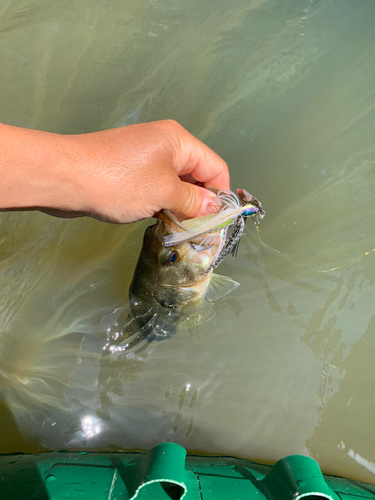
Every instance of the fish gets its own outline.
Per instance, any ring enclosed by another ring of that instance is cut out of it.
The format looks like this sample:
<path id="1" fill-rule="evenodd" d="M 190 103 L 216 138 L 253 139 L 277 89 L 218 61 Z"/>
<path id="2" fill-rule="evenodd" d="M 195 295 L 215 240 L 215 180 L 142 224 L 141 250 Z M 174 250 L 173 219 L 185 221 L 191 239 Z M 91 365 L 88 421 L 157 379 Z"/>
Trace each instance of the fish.
<path id="1" fill-rule="evenodd" d="M 123 330 L 116 329 L 116 334 L 109 339 L 104 349 L 112 352 L 128 350 L 144 340 L 159 340 L 170 337 L 176 330 L 176 325 L 184 323 L 194 327 L 212 318 L 212 309 L 209 304 L 224 297 L 238 287 L 239 283 L 226 276 L 221 276 L 214 271 L 226 256 L 236 248 L 244 230 L 244 217 L 255 216 L 261 209 L 261 204 L 242 189 L 240 199 L 232 192 L 217 191 L 217 199 L 222 208 L 218 213 L 187 220 L 180 219 L 168 210 L 161 210 L 157 215 L 156 223 L 148 227 L 144 234 L 143 243 L 130 286 L 129 295 L 131 313 Z M 232 232 L 228 237 L 230 227 Z M 248 195 L 249 202 L 244 194 Z"/>
<path id="2" fill-rule="evenodd" d="M 181 223 L 168 211 L 162 210 L 155 225 L 147 227 L 144 236 L 143 245 L 130 287 L 130 299 L 134 301 L 141 300 L 145 305 L 150 306 L 157 304 L 169 308 L 180 308 L 188 304 L 197 302 L 205 298 L 210 301 L 216 300 L 226 295 L 240 285 L 228 277 L 218 275 L 209 270 L 225 245 L 226 229 L 220 229 L 214 232 L 196 237 L 181 243 L 166 247 L 164 243 L 165 237 L 179 231 Z M 200 223 L 196 218 L 194 224 Z"/>

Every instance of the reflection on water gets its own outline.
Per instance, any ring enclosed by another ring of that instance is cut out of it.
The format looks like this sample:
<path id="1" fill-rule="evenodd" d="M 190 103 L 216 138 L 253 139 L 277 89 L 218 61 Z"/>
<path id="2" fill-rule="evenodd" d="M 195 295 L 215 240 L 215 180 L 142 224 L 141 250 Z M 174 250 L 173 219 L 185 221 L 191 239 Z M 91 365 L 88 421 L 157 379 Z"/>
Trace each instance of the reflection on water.
<path id="1" fill-rule="evenodd" d="M 111 226 L 89 220 L 59 221 L 37 213 L 1 214 L 0 379 L 3 406 L 11 409 L 19 430 L 14 432 L 14 450 L 4 445 L 2 451 L 29 450 L 22 438 L 38 447 L 148 448 L 168 439 L 193 449 L 272 461 L 291 453 L 305 453 L 317 458 L 325 472 L 375 482 L 372 381 L 374 377 L 374 316 L 375 244 L 373 236 L 375 172 L 375 42 L 373 1 L 333 0 L 264 0 L 221 2 L 171 0 L 74 2 L 44 2 L 33 0 L 7 0 L 0 5 L 1 122 L 67 133 L 78 133 L 167 117 L 176 119 L 223 156 L 231 168 L 233 188 L 244 186 L 261 199 L 268 214 L 259 231 L 249 224 L 236 259 L 226 259 L 219 272 L 241 282 L 239 289 L 217 303 L 214 319 L 192 331 L 181 328 L 168 340 L 148 344 L 126 356 L 103 355 L 105 336 L 100 321 L 127 302 L 128 289 L 145 225 Z M 1 417 L 9 422 L 6 409 Z"/>

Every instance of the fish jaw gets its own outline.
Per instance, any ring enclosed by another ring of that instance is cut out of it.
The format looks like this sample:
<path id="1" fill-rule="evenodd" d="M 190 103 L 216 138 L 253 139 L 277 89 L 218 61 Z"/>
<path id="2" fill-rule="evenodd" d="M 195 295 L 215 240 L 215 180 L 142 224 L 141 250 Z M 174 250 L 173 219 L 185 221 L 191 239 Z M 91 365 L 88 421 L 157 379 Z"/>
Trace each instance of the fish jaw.
<path id="1" fill-rule="evenodd" d="M 184 287 L 186 288 L 191 291 L 191 292 L 194 296 L 194 300 L 193 298 L 192 301 L 196 301 L 201 299 L 204 298 L 210 286 L 212 275 L 212 271 L 208 272 L 210 273 L 206 273 L 204 278 L 198 282 L 188 287 Z"/>
<path id="2" fill-rule="evenodd" d="M 172 293 L 175 299 L 169 302 L 164 299 L 161 304 L 168 307 L 182 307 L 189 303 L 197 302 L 204 298 L 210 286 L 212 276 L 212 272 L 208 272 L 210 273 L 205 274 L 204 278 L 197 282 L 185 286 L 181 286 L 173 287 L 170 285 L 164 285 L 166 293 L 168 289 Z M 173 292 L 172 292 L 171 288 L 174 288 Z"/>

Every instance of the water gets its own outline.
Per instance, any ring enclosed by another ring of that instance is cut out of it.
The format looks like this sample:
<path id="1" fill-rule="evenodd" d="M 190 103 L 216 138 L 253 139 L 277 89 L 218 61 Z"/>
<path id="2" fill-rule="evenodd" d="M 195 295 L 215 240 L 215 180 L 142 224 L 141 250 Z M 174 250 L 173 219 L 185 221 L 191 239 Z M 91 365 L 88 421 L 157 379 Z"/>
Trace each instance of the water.
<path id="1" fill-rule="evenodd" d="M 227 258 L 217 271 L 241 282 L 241 286 L 217 305 L 214 320 L 192 332 L 181 330 L 169 340 L 153 343 L 126 360 L 102 356 L 105 333 L 99 322 L 127 302 L 127 292 L 146 224 L 112 226 L 86 219 L 62 221 L 37 213 L 1 214 L 0 366 L 2 424 L 10 430 L 0 443 L 2 452 L 33 451 L 43 448 L 147 449 L 164 440 L 176 441 L 189 449 L 273 461 L 293 452 L 314 456 L 325 472 L 375 483 L 373 416 L 375 409 L 373 393 L 375 342 L 374 338 L 375 258 L 373 229 L 375 174 L 375 33 L 373 27 L 375 8 L 373 0 L 290 0 L 286 2 L 263 0 L 222 2 L 169 0 L 75 2 L 5 0 L 0 7 L 1 122 L 63 133 L 80 133 L 162 118 L 174 118 L 223 156 L 230 166 L 233 188 L 244 187 L 261 200 L 268 214 L 258 231 L 249 223 L 237 259 Z"/>

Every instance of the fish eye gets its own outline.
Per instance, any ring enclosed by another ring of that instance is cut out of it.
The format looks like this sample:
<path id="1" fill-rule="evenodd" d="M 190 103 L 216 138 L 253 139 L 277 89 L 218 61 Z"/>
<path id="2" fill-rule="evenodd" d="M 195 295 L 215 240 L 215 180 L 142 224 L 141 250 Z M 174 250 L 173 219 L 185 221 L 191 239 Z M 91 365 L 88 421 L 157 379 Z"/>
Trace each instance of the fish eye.
<path id="1" fill-rule="evenodd" d="M 178 261 L 178 256 L 177 252 L 174 251 L 169 255 L 168 260 L 168 264 L 171 265 L 172 265 Z"/>

